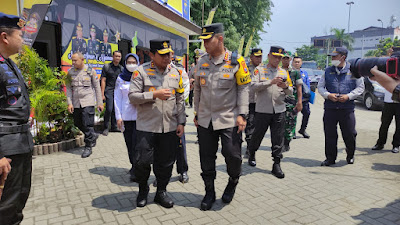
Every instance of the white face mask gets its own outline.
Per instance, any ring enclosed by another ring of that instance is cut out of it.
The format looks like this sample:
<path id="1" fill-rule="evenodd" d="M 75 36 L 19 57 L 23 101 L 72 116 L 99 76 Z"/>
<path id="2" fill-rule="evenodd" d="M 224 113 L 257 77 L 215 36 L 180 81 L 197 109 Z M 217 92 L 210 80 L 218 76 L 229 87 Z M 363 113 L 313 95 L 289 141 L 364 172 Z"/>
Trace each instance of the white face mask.
<path id="1" fill-rule="evenodd" d="M 127 63 L 126 68 L 129 72 L 134 72 L 136 69 L 137 71 L 138 65 L 136 64 L 128 64 Z"/>
<path id="2" fill-rule="evenodd" d="M 342 62 L 339 60 L 332 60 L 331 63 L 331 64 L 336 67 Z"/>

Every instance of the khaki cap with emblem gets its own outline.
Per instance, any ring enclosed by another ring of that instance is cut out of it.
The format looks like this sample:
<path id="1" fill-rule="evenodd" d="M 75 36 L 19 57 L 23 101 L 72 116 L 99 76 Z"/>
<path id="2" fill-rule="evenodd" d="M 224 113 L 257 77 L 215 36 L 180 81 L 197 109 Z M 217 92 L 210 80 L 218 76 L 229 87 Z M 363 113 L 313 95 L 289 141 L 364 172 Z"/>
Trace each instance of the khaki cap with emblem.
<path id="1" fill-rule="evenodd" d="M 150 40 L 150 50 L 153 52 L 157 51 L 158 53 L 162 55 L 162 54 L 166 54 L 171 52 L 170 44 L 169 40 L 155 39 L 154 40 Z"/>
<path id="2" fill-rule="evenodd" d="M 262 49 L 256 48 L 255 48 L 251 50 L 251 55 L 258 56 L 262 56 Z"/>
<path id="3" fill-rule="evenodd" d="M 285 49 L 279 46 L 272 46 L 270 47 L 270 51 L 269 53 L 273 54 L 271 55 L 279 56 L 283 57 L 285 55 L 283 54 L 285 50 L 283 50 Z"/>
<path id="4" fill-rule="evenodd" d="M 222 23 L 216 23 L 208 25 L 207 25 L 202 28 L 202 33 L 199 39 L 208 39 L 212 38 L 215 34 L 222 34 L 224 32 L 224 28 Z"/>

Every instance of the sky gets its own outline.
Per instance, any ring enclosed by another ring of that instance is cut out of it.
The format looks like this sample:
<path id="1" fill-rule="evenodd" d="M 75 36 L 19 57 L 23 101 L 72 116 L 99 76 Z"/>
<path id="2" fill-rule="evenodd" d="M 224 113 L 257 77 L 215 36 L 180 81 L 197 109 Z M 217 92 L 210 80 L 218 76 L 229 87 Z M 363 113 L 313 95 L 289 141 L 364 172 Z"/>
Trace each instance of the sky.
<path id="1" fill-rule="evenodd" d="M 347 30 L 349 15 L 349 6 L 345 3 L 352 1 L 355 3 L 351 5 L 350 24 L 350 31 L 365 29 L 370 26 L 382 27 L 382 23 L 376 20 L 381 19 L 385 28 L 389 25 L 390 18 L 393 14 L 398 20 L 394 22 L 393 27 L 400 26 L 400 0 L 272 0 L 274 6 L 271 10 L 273 14 L 270 21 L 264 24 L 264 31 L 267 32 L 260 35 L 262 39 L 259 44 L 264 52 L 269 52 L 270 45 L 279 45 L 294 53 L 296 48 L 305 44 L 310 45 L 311 37 L 315 36 L 330 35 L 330 28 L 339 28 Z"/>

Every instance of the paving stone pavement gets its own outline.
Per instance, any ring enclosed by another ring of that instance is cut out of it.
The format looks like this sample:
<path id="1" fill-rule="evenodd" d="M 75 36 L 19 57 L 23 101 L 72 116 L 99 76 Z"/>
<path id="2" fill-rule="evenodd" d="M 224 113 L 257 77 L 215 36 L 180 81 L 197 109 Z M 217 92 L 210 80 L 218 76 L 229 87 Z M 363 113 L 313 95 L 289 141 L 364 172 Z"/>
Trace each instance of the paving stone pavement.
<path id="1" fill-rule="evenodd" d="M 368 111 L 357 105 L 356 112 L 358 136 L 355 164 L 348 166 L 345 160 L 344 145 L 340 135 L 338 161 L 334 167 L 320 167 L 320 163 L 324 158 L 324 139 L 322 119 L 323 111 L 323 101 L 319 95 L 316 104 L 311 106 L 311 116 L 308 131 L 310 139 L 299 138 L 292 141 L 291 150 L 285 154 L 281 164 L 286 175 L 285 179 L 278 179 L 271 175 L 272 163 L 270 155 L 270 140 L 267 134 L 257 155 L 257 167 L 248 167 L 247 160 L 243 160 L 242 175 L 233 201 L 227 205 L 220 200 L 228 178 L 223 156 L 218 152 L 216 185 L 217 199 L 211 211 L 200 211 L 199 206 L 204 194 L 204 187 L 200 174 L 198 147 L 195 143 L 196 139 L 196 130 L 193 123 L 192 109 L 187 108 L 188 120 L 186 129 L 187 148 L 190 182 L 182 185 L 178 180 L 175 167 L 168 190 L 175 203 L 173 208 L 165 209 L 153 203 L 155 188 L 151 185 L 148 205 L 143 208 L 136 208 L 137 184 L 129 182 L 128 170 L 130 166 L 122 133 L 111 133 L 106 137 L 101 135 L 91 157 L 84 159 L 80 157 L 82 149 L 36 157 L 33 161 L 33 174 L 31 194 L 24 210 L 25 218 L 22 225 L 38 224 L 70 225 L 75 224 L 196 224 L 383 224 L 400 224 L 400 154 L 393 154 L 389 149 L 394 130 L 394 121 L 390 129 L 388 143 L 384 151 L 374 151 L 370 150 L 377 139 L 381 113 L 377 111 Z M 149 182 L 154 181 L 154 175 L 151 175 Z M 245 152 L 246 142 L 241 149 Z"/>

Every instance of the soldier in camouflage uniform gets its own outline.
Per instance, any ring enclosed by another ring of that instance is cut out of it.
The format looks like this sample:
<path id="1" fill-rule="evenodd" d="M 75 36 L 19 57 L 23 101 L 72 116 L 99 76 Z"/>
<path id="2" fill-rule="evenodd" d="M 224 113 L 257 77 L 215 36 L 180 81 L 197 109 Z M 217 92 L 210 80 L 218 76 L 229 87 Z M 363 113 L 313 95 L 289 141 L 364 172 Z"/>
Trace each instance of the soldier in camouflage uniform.
<path id="1" fill-rule="evenodd" d="M 296 122 L 297 118 L 297 113 L 302 110 L 302 80 L 301 76 L 300 71 L 290 68 L 291 54 L 289 52 L 285 52 L 284 56 L 282 59 L 282 68 L 287 71 L 293 83 L 295 84 L 293 88 L 293 94 L 285 97 L 286 110 L 285 115 L 285 123 L 284 142 L 283 151 L 289 151 L 290 147 L 289 145 L 291 140 L 295 137 Z"/>

